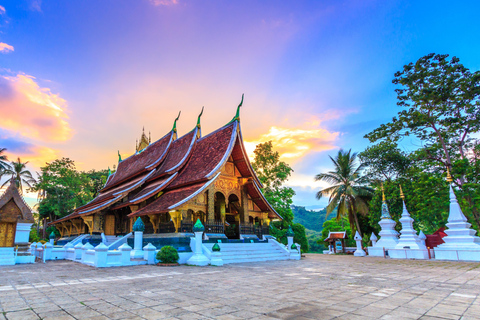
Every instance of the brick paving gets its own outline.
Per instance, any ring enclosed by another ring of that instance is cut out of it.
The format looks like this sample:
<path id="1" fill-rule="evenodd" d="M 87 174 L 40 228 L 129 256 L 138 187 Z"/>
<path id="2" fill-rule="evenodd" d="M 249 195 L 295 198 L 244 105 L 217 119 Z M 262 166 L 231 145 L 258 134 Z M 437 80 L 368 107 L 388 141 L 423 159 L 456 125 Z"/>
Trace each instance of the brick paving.
<path id="1" fill-rule="evenodd" d="M 145 266 L 97 269 L 69 261 L 54 261 L 32 265 L 0 266 L 0 320 L 9 319 L 223 319 L 412 319 L 480 319 L 480 263 L 429 261 L 391 260 L 380 258 L 356 258 L 352 256 L 335 256 L 310 254 L 300 261 L 283 261 L 228 265 L 223 267 L 194 267 L 190 266 L 168 267 Z"/>

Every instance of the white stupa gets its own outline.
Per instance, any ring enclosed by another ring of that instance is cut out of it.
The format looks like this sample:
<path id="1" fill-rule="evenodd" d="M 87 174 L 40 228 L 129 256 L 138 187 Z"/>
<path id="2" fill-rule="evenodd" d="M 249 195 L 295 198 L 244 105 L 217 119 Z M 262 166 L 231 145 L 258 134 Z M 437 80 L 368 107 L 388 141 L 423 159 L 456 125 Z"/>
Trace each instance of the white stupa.
<path id="1" fill-rule="evenodd" d="M 480 261 L 480 238 L 475 235 L 475 230 L 471 229 L 471 225 L 462 212 L 457 200 L 453 189 L 451 185 L 452 179 L 448 170 L 447 172 L 447 181 L 450 182 L 450 204 L 448 222 L 446 225 L 448 229 L 444 232 L 448 235 L 443 238 L 444 243 L 434 248 L 436 259 L 448 260 Z"/>
<path id="2" fill-rule="evenodd" d="M 402 199 L 403 207 L 402 215 L 399 221 L 401 222 L 402 228 L 398 242 L 394 249 L 389 251 L 389 256 L 393 258 L 403 258 L 428 259 L 428 252 L 424 242 L 421 241 L 413 227 L 414 219 L 410 215 L 406 207 L 405 202 L 405 197 L 402 190 L 400 185 L 400 194 Z"/>
<path id="3" fill-rule="evenodd" d="M 376 242 L 374 246 L 368 248 L 368 254 L 371 256 L 384 256 L 384 250 L 388 251 L 388 249 L 394 249 L 398 242 L 398 233 L 395 229 L 396 222 L 392 220 L 389 212 L 382 185 L 382 198 L 383 196 L 382 205 L 382 210 L 381 219 L 379 223 L 381 227 L 381 231 L 379 232 L 380 240 Z"/>
<path id="4" fill-rule="evenodd" d="M 361 257 L 366 256 L 366 254 L 362 247 L 361 241 L 362 243 L 362 238 L 357 229 L 354 239 L 356 242 L 356 251 L 354 252 L 354 256 L 358 256 Z"/>

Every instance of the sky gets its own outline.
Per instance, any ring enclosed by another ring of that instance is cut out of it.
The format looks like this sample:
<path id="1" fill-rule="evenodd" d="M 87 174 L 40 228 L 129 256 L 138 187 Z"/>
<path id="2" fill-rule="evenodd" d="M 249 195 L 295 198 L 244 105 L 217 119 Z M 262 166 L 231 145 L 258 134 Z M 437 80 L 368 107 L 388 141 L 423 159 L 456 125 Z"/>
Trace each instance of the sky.
<path id="1" fill-rule="evenodd" d="M 61 157 L 73 158 L 79 170 L 102 169 L 113 166 L 118 161 L 117 150 L 125 157 L 132 154 L 143 127 L 156 141 L 169 131 L 178 112 L 182 112 L 178 127 L 180 135 L 192 130 L 203 105 L 202 128 L 204 135 L 226 124 L 234 115 L 243 93 L 245 98 L 241 113 L 241 127 L 247 149 L 251 154 L 257 144 L 271 140 L 281 156 L 295 170 L 287 184 L 295 189 L 294 204 L 316 209 L 324 207 L 328 199 L 316 200 L 315 193 L 326 185 L 314 181 L 314 175 L 333 169 L 329 156 L 334 156 L 340 148 L 361 151 L 369 144 L 364 135 L 389 120 L 398 112 L 393 75 L 405 65 L 433 52 L 456 56 L 472 71 L 480 70 L 480 24 L 478 18 L 480 1 L 372 1 L 244 1 L 125 0 L 82 1 L 0 0 L 0 146 L 8 149 L 7 154 L 11 160 L 21 157 L 31 171 L 38 171 L 45 163 Z M 406 142 L 401 148 L 408 150 L 416 148 L 415 144 Z M 35 195 L 27 194 L 29 203 L 35 203 Z"/>

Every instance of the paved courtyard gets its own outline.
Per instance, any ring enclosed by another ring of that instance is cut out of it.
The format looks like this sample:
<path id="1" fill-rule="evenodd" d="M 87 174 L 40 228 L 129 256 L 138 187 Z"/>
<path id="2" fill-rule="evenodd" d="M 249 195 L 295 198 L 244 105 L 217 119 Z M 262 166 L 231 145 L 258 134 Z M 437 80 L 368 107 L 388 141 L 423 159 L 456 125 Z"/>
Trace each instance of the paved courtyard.
<path id="1" fill-rule="evenodd" d="M 191 267 L 187 266 L 169 267 L 145 266 L 97 269 L 69 261 L 57 261 L 0 268 L 0 319 L 212 319 L 426 319 L 480 319 L 480 263 L 387 260 L 382 258 L 355 258 L 351 256 L 334 256 L 309 254 L 301 261 L 286 261 L 228 265 L 223 267 Z"/>

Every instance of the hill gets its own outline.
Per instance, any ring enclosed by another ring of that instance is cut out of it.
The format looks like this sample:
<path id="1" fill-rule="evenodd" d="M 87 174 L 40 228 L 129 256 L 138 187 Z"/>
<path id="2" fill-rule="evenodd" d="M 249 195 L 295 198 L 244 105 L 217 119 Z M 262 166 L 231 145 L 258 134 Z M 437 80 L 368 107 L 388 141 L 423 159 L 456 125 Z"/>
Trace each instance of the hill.
<path id="1" fill-rule="evenodd" d="M 307 210 L 305 207 L 292 205 L 292 209 L 294 216 L 294 223 L 299 223 L 303 225 L 307 229 L 314 231 L 321 232 L 323 227 L 323 224 L 326 218 L 326 208 L 319 211 Z"/>

